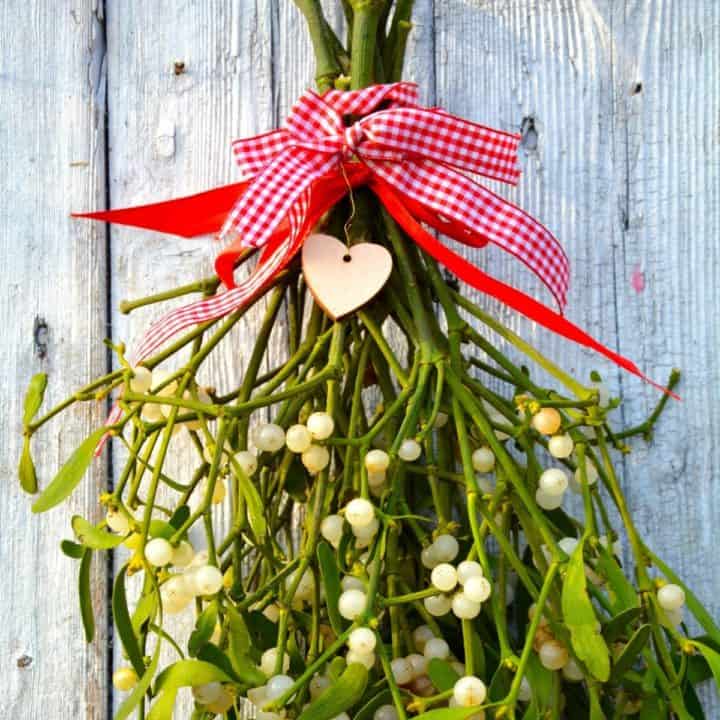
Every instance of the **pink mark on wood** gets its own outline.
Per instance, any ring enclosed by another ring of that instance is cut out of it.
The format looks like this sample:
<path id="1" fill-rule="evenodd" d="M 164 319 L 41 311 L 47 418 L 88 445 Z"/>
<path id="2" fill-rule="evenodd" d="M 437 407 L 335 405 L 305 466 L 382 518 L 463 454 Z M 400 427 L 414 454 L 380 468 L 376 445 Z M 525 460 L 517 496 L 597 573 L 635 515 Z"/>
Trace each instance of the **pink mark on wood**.
<path id="1" fill-rule="evenodd" d="M 643 292 L 645 288 L 645 277 L 644 273 L 641 269 L 640 264 L 637 264 L 633 270 L 630 281 L 631 285 L 636 292 L 639 293 Z"/>

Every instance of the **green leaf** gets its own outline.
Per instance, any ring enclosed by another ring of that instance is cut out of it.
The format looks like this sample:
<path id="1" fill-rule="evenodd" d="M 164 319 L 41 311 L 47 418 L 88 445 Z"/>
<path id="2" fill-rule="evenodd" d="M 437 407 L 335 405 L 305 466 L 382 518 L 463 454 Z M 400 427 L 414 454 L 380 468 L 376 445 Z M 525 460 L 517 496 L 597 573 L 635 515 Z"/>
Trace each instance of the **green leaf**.
<path id="1" fill-rule="evenodd" d="M 237 682 L 246 684 L 255 687 L 259 686 L 265 683 L 267 679 L 254 662 L 246 656 L 240 656 L 231 658 L 216 646 L 212 643 L 208 642 L 199 650 L 197 658 L 210 663 L 218 667 Z"/>
<path id="2" fill-rule="evenodd" d="M 533 653 L 529 657 L 528 662 L 526 666 L 525 675 L 531 687 L 534 704 L 537 706 L 538 716 L 552 705 L 553 693 L 554 673 L 544 667 L 541 663 L 537 654 Z"/>
<path id="3" fill-rule="evenodd" d="M 141 597 L 138 602 L 132 616 L 132 623 L 133 631 L 137 634 L 145 623 L 149 620 L 154 619 L 158 606 L 158 597 L 156 589 L 153 588 Z"/>
<path id="4" fill-rule="evenodd" d="M 26 427 L 33 420 L 43 401 L 45 390 L 47 386 L 47 375 L 44 373 L 38 373 L 32 377 L 28 387 L 24 401 L 24 406 L 23 423 Z"/>
<path id="5" fill-rule="evenodd" d="M 238 479 L 239 490 L 245 500 L 247 516 L 251 531 L 257 540 L 262 540 L 266 532 L 266 523 L 264 515 L 264 509 L 262 500 L 256 488 L 250 479 L 243 471 L 235 460 L 231 459 L 232 466 Z"/>
<path id="6" fill-rule="evenodd" d="M 30 436 L 25 436 L 23 444 L 23 448 L 18 467 L 18 473 L 20 484 L 23 490 L 29 494 L 35 494 L 38 489 L 37 476 L 34 463 L 31 455 L 30 444 Z"/>
<path id="7" fill-rule="evenodd" d="M 172 720 L 174 706 L 177 693 L 181 687 L 202 685 L 212 682 L 230 682 L 231 678 L 224 672 L 214 665 L 206 662 L 192 659 L 179 661 L 165 669 L 157 681 L 155 690 L 158 697 L 147 716 L 147 720 Z"/>
<path id="8" fill-rule="evenodd" d="M 188 651 L 191 656 L 195 656 L 198 652 L 211 638 L 214 632 L 217 623 L 218 613 L 217 602 L 211 602 L 200 615 L 197 620 L 195 627 L 190 636 L 188 642 Z"/>
<path id="9" fill-rule="evenodd" d="M 85 549 L 83 546 L 69 540 L 62 540 L 60 546 L 62 552 L 68 557 L 75 559 L 81 559 L 84 553 Z"/>
<path id="10" fill-rule="evenodd" d="M 597 545 L 597 551 L 599 556 L 596 570 L 608 580 L 608 587 L 611 592 L 610 602 L 614 613 L 617 614 L 627 609 L 639 606 L 639 598 L 635 589 L 629 581 L 613 555 L 601 545 Z"/>
<path id="11" fill-rule="evenodd" d="M 414 720 L 464 720 L 478 713 L 478 706 L 473 707 L 465 707 L 443 708 L 431 710 L 416 717 Z"/>
<path id="12" fill-rule="evenodd" d="M 626 628 L 640 617 L 642 610 L 638 607 L 632 607 L 618 613 L 613 617 L 603 626 L 602 633 L 608 643 L 612 643 L 620 637 L 624 635 Z"/>
<path id="13" fill-rule="evenodd" d="M 321 540 L 316 551 L 325 593 L 326 606 L 331 627 L 339 636 L 344 630 L 346 625 L 339 611 L 339 598 L 342 591 L 339 570 L 333 550 L 327 542 Z"/>
<path id="14" fill-rule="evenodd" d="M 504 664 L 500 664 L 497 668 L 493 676 L 488 689 L 488 697 L 490 701 L 499 701 L 506 697 L 509 691 L 515 674 Z"/>
<path id="15" fill-rule="evenodd" d="M 123 542 L 124 538 L 123 536 L 110 533 L 97 527 L 78 515 L 72 517 L 71 524 L 77 538 L 81 544 L 94 550 L 105 550 L 117 547 Z"/>
<path id="16" fill-rule="evenodd" d="M 61 469 L 53 480 L 41 494 L 32 507 L 33 513 L 39 513 L 47 511 L 60 503 L 70 495 L 81 480 L 92 460 L 95 448 L 106 431 L 104 427 L 98 429 L 85 439 Z"/>
<path id="17" fill-rule="evenodd" d="M 251 635 L 253 646 L 262 652 L 277 645 L 278 628 L 276 624 L 272 622 L 259 610 L 254 610 L 244 614 L 246 625 Z"/>
<path id="18" fill-rule="evenodd" d="M 561 601 L 564 620 L 570 631 L 572 645 L 576 655 L 582 661 L 593 676 L 602 682 L 606 682 L 610 674 L 610 663 L 608 647 L 604 639 L 596 629 L 597 621 L 593 607 L 587 591 L 583 551 L 585 539 L 581 539 L 569 560 L 563 586 Z"/>
<path id="19" fill-rule="evenodd" d="M 169 525 L 170 525 L 176 530 L 180 528 L 190 516 L 190 509 L 188 505 L 184 505 L 177 508 L 174 512 L 169 521 Z"/>
<path id="20" fill-rule="evenodd" d="M 427 673 L 430 679 L 439 692 L 444 692 L 453 688 L 460 676 L 448 662 L 437 658 L 432 658 L 428 664 L 428 669 Z"/>
<path id="21" fill-rule="evenodd" d="M 153 538 L 160 538 L 168 540 L 175 534 L 176 528 L 171 523 L 158 519 L 152 519 L 149 528 L 149 535 Z"/>
<path id="22" fill-rule="evenodd" d="M 625 674 L 632 666 L 635 660 L 647 643 L 651 634 L 651 626 L 648 624 L 643 624 L 634 633 L 613 664 L 613 668 L 610 677 L 610 681 L 616 683 L 620 681 Z"/>
<path id="23" fill-rule="evenodd" d="M 247 656 L 253 645 L 250 633 L 243 617 L 232 605 L 228 604 L 225 609 L 228 627 L 229 649 L 230 650 L 231 660 L 243 658 Z"/>
<path id="24" fill-rule="evenodd" d="M 720 653 L 706 645 L 695 640 L 689 640 L 688 643 L 698 649 L 702 654 L 707 662 L 714 677 L 717 686 L 720 690 Z"/>
<path id="25" fill-rule="evenodd" d="M 85 549 L 81 559 L 79 573 L 79 597 L 80 609 L 86 641 L 92 642 L 95 631 L 94 617 L 90 584 L 90 576 L 92 556 L 92 550 Z"/>
<path id="26" fill-rule="evenodd" d="M 139 677 L 144 673 L 145 667 L 143 656 L 130 616 L 128 608 L 125 587 L 125 581 L 127 566 L 123 566 L 115 579 L 112 596 L 112 611 L 115 624 L 123 647 L 128 658 Z"/>
<path id="27" fill-rule="evenodd" d="M 148 690 L 157 671 L 160 657 L 161 643 L 158 639 L 158 641 L 151 662 L 132 691 L 126 698 L 120 706 L 113 720 L 127 720 L 135 709 L 139 704 Z"/>
<path id="28" fill-rule="evenodd" d="M 606 717 L 602 709 L 600 702 L 599 692 L 590 692 L 590 715 L 589 720 L 606 720 Z"/>
<path id="29" fill-rule="evenodd" d="M 358 663 L 351 663 L 336 682 L 332 685 L 307 707 L 301 714 L 298 720 L 331 720 L 343 712 L 351 708 L 361 699 L 368 681 L 368 671 L 364 666 Z"/>

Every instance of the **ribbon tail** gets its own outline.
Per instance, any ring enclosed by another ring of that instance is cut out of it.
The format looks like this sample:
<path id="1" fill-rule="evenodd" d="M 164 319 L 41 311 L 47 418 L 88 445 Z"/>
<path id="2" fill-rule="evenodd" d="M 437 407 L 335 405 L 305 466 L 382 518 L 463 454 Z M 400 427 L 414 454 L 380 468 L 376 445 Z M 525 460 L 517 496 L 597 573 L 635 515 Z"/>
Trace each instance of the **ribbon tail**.
<path id="1" fill-rule="evenodd" d="M 116 224 L 126 225 L 189 238 L 218 232 L 239 196 L 243 195 L 250 182 L 242 182 L 224 186 L 194 195 L 146 205 L 87 213 L 73 213 L 72 217 L 98 220 Z"/>
<path id="2" fill-rule="evenodd" d="M 464 281 L 479 291 L 493 297 L 546 328 L 576 343 L 592 349 L 608 358 L 619 366 L 675 399 L 680 399 L 678 395 L 649 378 L 630 360 L 603 345 L 583 330 L 554 311 L 518 290 L 493 278 L 468 261 L 458 255 L 429 233 L 409 214 L 397 196 L 385 185 L 375 184 L 374 187 L 388 211 L 398 223 L 422 249 L 444 265 Z"/>

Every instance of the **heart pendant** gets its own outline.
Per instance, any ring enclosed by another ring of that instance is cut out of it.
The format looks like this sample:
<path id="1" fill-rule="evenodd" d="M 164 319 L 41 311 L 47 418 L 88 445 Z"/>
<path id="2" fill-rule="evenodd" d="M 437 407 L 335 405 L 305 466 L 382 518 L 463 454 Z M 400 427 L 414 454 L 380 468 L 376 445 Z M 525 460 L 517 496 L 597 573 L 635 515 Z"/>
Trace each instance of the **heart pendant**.
<path id="1" fill-rule="evenodd" d="M 302 267 L 305 281 L 317 303 L 332 319 L 338 319 L 351 313 L 369 301 L 380 291 L 387 281 L 392 269 L 392 258 L 388 250 L 380 245 L 372 243 L 361 243 L 348 247 L 336 238 L 325 234 L 312 234 L 306 238 L 302 250 Z"/>

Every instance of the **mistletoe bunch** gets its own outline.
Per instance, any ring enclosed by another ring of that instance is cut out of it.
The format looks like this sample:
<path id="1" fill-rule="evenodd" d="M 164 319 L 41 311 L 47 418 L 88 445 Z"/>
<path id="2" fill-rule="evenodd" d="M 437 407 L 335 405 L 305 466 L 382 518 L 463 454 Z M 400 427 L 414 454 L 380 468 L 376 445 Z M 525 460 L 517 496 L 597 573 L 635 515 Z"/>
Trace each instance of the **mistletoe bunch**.
<path id="1" fill-rule="evenodd" d="M 127 460 L 112 491 L 99 495 L 106 516 L 98 525 L 73 516 L 74 539 L 62 542 L 63 551 L 80 562 L 80 606 L 88 640 L 93 636 L 88 569 L 93 553 L 114 551 L 126 559 L 113 583 L 113 616 L 128 664 L 114 673 L 115 687 L 128 693 L 116 717 L 170 719 L 180 687 L 192 687 L 196 719 L 241 717 L 249 707 L 261 720 L 364 720 L 498 718 L 702 718 L 694 685 L 720 671 L 720 630 L 693 594 L 646 545 L 633 524 L 612 462 L 633 436 L 649 436 L 668 399 L 639 427 L 613 431 L 608 418 L 615 406 L 596 376 L 587 384 L 577 381 L 448 284 L 434 262 L 407 239 L 373 196 L 360 191 L 334 208 L 318 229 L 340 237 L 352 214 L 348 240 L 380 243 L 392 252 L 394 268 L 387 286 L 371 303 L 340 321 L 330 320 L 308 292 L 298 264 L 278 274 L 259 302 L 266 308 L 242 381 L 224 395 L 197 382 L 202 366 L 250 307 L 200 326 L 135 368 L 125 360 L 123 345 L 114 346 L 119 368 L 91 383 L 39 418 L 46 378 L 36 375 L 28 390 L 20 478 L 28 492 L 38 490 L 30 447 L 33 434 L 72 404 L 116 395 L 122 417 L 84 441 L 32 506 L 37 513 L 61 503 L 79 483 L 106 431 L 126 448 Z M 360 0 L 344 3 L 349 30 L 348 51 L 326 23 L 317 0 L 296 0 L 306 17 L 318 60 L 318 86 L 354 87 L 399 77 L 412 3 Z M 220 283 L 214 278 L 124 305 L 125 311 L 196 292 L 215 294 Z M 285 361 L 262 374 L 269 340 L 283 314 L 287 321 Z M 530 369 L 501 353 L 492 338 L 500 338 L 557 381 L 554 389 L 537 384 Z M 166 460 L 190 443 L 196 464 L 172 477 Z M 175 637 L 173 617 L 194 612 L 194 628 L 188 638 Z M 582 498 L 582 516 L 573 518 L 563 507 L 568 491 Z M 682 614 L 686 607 L 706 632 L 701 638 L 690 637 Z M 221 508 L 229 508 L 233 523 L 220 535 L 213 522 Z M 126 589 L 130 575 L 140 577 L 140 591 L 131 608 Z M 178 654 L 175 663 L 160 669 L 160 650 L 169 645 Z M 622 567 L 620 538 L 629 542 L 634 570 Z M 404 340 L 397 348 L 385 339 L 389 326 Z M 189 539 L 200 527 L 204 542 Z"/>

